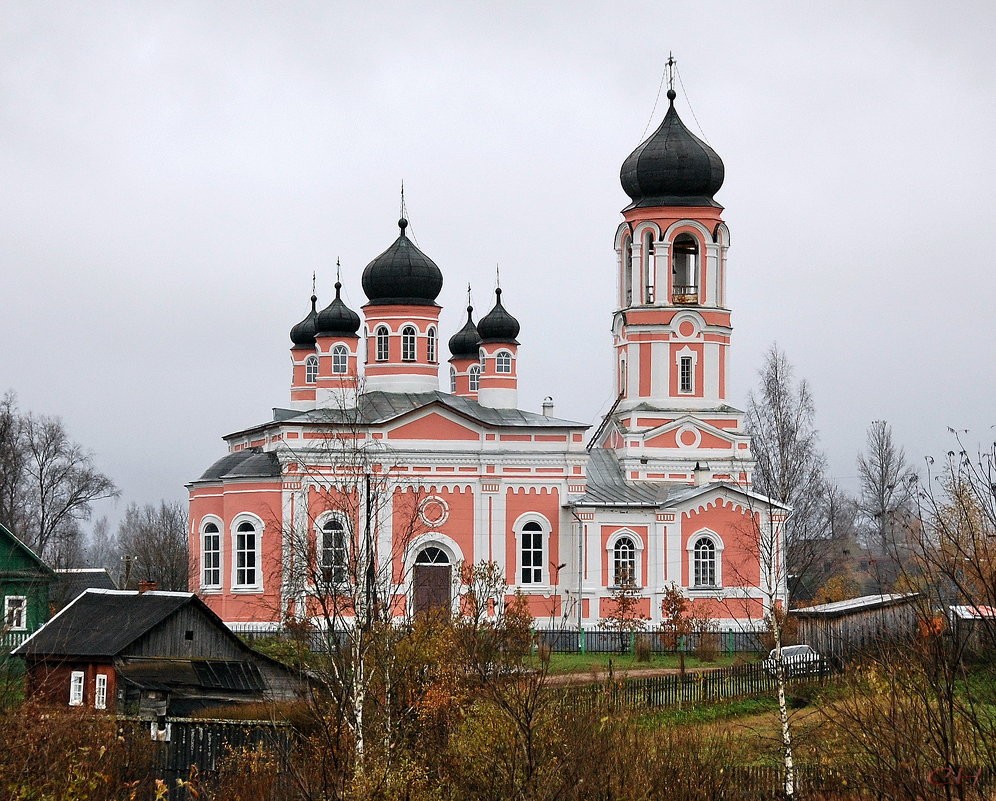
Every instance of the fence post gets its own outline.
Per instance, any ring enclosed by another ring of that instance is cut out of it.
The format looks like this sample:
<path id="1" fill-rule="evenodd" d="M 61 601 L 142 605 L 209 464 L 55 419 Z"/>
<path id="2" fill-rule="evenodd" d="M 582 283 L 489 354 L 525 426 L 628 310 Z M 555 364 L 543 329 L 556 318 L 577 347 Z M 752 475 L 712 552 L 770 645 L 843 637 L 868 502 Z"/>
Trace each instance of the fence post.
<path id="1" fill-rule="evenodd" d="M 578 644 L 579 642 L 579 652 L 583 654 L 587 653 L 587 649 L 586 638 L 587 631 L 584 629 L 579 629 Z"/>

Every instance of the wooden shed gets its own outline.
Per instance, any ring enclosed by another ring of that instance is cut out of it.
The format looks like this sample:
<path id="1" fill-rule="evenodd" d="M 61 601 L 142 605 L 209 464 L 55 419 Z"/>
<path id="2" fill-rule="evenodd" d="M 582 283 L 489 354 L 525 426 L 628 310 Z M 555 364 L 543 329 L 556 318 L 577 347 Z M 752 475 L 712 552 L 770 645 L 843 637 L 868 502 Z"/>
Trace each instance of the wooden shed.
<path id="1" fill-rule="evenodd" d="M 195 594 L 176 592 L 145 592 L 89 589 L 81 594 L 13 652 L 25 659 L 27 670 L 27 695 L 61 705 L 82 706 L 124 713 L 137 713 L 145 717 L 182 716 L 201 709 L 244 702 L 294 700 L 309 690 L 308 677 L 246 646 Z"/>
<path id="2" fill-rule="evenodd" d="M 920 596 L 917 592 L 871 595 L 792 610 L 789 614 L 797 620 L 799 642 L 807 644 L 823 656 L 844 659 L 863 649 L 915 636 L 917 629 L 917 616 L 916 603 Z"/>

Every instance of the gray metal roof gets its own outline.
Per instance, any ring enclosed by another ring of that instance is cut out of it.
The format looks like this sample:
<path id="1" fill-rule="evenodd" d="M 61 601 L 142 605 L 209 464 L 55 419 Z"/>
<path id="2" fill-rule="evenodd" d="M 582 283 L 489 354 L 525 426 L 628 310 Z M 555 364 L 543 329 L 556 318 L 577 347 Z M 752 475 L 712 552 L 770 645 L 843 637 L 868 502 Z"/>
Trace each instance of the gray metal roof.
<path id="1" fill-rule="evenodd" d="M 248 449 L 228 454 L 217 461 L 202 474 L 198 481 L 214 481 L 223 479 L 246 478 L 258 478 L 277 477 L 281 475 L 281 470 L 278 458 L 274 452 L 261 452 L 255 449 Z"/>
<path id="2" fill-rule="evenodd" d="M 910 593 L 876 594 L 864 596 L 792 610 L 793 615 L 804 617 L 831 617 L 895 605 L 911 601 L 919 597 L 919 593 L 912 592 Z"/>
<path id="3" fill-rule="evenodd" d="M 590 451 L 587 466 L 587 489 L 584 495 L 573 501 L 573 505 L 626 505 L 661 506 L 668 495 L 668 487 L 663 484 L 646 482 L 634 483 L 626 480 L 615 452 L 609 449 L 595 448 Z"/>

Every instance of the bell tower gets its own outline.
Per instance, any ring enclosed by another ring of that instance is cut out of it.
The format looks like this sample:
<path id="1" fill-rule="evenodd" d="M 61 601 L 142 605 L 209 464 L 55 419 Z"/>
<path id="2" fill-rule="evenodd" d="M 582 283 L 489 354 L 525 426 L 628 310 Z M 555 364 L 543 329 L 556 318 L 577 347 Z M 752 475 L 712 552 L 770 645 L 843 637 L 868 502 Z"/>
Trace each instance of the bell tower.
<path id="1" fill-rule="evenodd" d="M 616 232 L 618 290 L 612 328 L 618 400 L 599 442 L 616 450 L 629 478 L 702 483 L 703 479 L 748 482 L 751 464 L 749 438 L 743 431 L 743 414 L 726 403 L 732 324 L 725 290 L 729 231 L 722 217 L 723 207 L 713 198 L 724 182 L 724 165 L 716 151 L 689 131 L 675 110 L 674 59 L 669 60 L 668 110 L 660 126 L 625 159 L 620 172 L 621 185 L 631 201 Z"/>

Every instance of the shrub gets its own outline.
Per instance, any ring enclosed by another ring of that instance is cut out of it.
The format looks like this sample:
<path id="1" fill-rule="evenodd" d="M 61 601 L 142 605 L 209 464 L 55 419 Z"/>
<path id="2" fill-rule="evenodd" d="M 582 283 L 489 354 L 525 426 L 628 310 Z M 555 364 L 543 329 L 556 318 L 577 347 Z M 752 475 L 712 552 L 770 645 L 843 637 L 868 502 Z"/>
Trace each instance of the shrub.
<path id="1" fill-rule="evenodd" d="M 650 662 L 652 657 L 652 644 L 650 638 L 645 635 L 637 635 L 635 643 L 635 654 L 637 662 Z"/>

